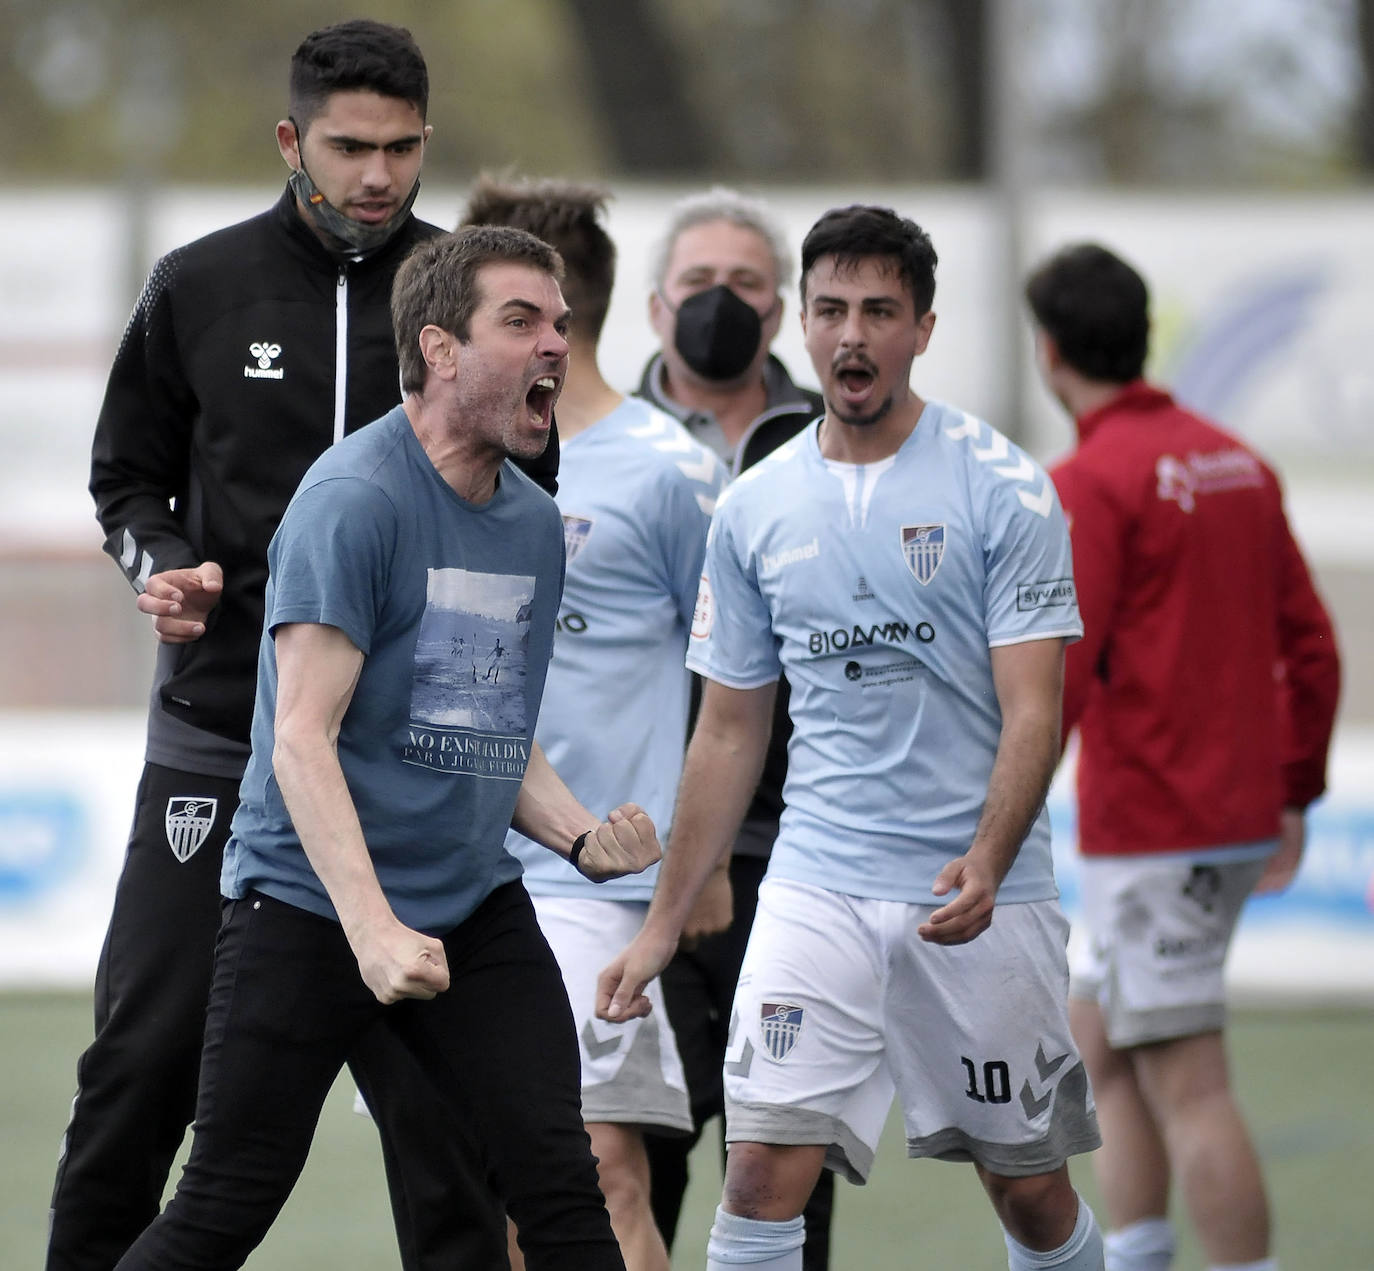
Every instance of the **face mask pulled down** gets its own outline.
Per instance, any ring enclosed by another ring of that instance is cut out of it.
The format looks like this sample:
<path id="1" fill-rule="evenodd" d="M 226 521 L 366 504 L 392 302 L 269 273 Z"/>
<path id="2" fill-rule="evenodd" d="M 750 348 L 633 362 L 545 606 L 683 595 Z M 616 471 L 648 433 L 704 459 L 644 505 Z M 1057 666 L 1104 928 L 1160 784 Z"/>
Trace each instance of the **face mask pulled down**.
<path id="1" fill-rule="evenodd" d="M 712 381 L 729 381 L 737 378 L 748 368 L 758 352 L 762 339 L 762 321 L 757 311 L 726 285 L 720 284 L 689 296 L 677 308 L 674 338 L 674 346 L 689 368 L 704 379 Z"/>
<path id="2" fill-rule="evenodd" d="M 293 193 L 315 226 L 336 245 L 338 252 L 351 258 L 365 257 L 384 246 L 404 222 L 418 194 L 420 183 L 416 181 L 406 199 L 394 215 L 382 224 L 365 224 L 349 218 L 327 201 L 301 163 L 300 167 L 292 171 L 288 183 Z"/>

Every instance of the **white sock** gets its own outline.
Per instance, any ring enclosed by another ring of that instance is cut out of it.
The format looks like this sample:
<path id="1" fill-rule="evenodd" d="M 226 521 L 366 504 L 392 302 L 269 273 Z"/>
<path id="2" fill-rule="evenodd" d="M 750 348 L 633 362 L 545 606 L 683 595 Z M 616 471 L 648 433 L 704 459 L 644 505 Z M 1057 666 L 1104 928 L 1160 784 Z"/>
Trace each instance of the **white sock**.
<path id="1" fill-rule="evenodd" d="M 1166 1217 L 1154 1217 L 1136 1221 L 1106 1234 L 1104 1241 L 1106 1257 L 1106 1271 L 1171 1271 L 1176 1247 L 1175 1235 L 1171 1224 Z"/>
<path id="2" fill-rule="evenodd" d="M 1073 1232 L 1067 1242 L 1057 1249 L 1043 1252 L 1032 1250 L 1022 1245 L 1004 1230 L 1004 1237 L 1008 1253 L 1008 1271 L 1103 1271 L 1104 1265 L 1103 1241 L 1092 1210 L 1079 1195 L 1077 1221 Z"/>
<path id="3" fill-rule="evenodd" d="M 748 1265 L 758 1271 L 802 1271 L 802 1249 L 805 1239 L 803 1217 L 780 1222 L 751 1219 L 729 1213 L 718 1206 L 710 1233 L 707 1251 L 707 1271 L 723 1271 L 727 1268 Z"/>
<path id="4" fill-rule="evenodd" d="M 1218 1264 L 1210 1267 L 1208 1271 L 1278 1271 L 1278 1260 L 1271 1256 L 1260 1260 L 1243 1264 Z"/>

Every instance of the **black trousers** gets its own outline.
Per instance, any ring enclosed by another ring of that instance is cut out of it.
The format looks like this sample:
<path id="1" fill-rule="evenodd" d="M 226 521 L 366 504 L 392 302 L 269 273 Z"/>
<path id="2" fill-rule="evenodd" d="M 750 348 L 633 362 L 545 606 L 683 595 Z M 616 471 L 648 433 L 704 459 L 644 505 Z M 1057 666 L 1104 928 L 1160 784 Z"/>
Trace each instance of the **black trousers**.
<path id="1" fill-rule="evenodd" d="M 220 866 L 240 783 L 148 765 L 139 784 L 133 829 L 95 979 L 95 1039 L 78 1061 L 78 1087 L 53 1190 L 47 1271 L 109 1271 L 159 1211 L 169 1172 L 194 1112 L 215 941 L 221 918 Z M 403 1266 L 409 1271 L 498 1270 L 507 1268 L 504 1213 L 487 1184 L 485 1164 L 469 1127 L 437 1115 L 430 1098 L 406 1097 L 426 1081 L 412 1055 L 388 1030 L 378 1028 L 358 1038 L 349 1063 L 379 1126 Z"/>
<path id="2" fill-rule="evenodd" d="M 304 1165 L 323 1101 L 358 1038 L 379 1024 L 405 1046 L 427 1076 L 436 1107 L 453 1120 L 470 1123 L 489 1154 L 493 1182 L 521 1233 L 521 1246 L 530 1270 L 623 1271 L 580 1112 L 580 1075 L 574 1025 L 556 962 L 543 938 L 522 883 L 500 886 L 475 913 L 443 938 L 452 986 L 431 1001 L 407 1000 L 384 1008 L 362 982 L 353 953 L 337 923 L 258 894 L 227 903 L 215 954 L 191 1154 L 174 1197 L 118 1263 L 119 1271 L 184 1269 L 229 1271 L 240 1266 L 268 1231 Z"/>
<path id="3" fill-rule="evenodd" d="M 676 955 L 661 976 L 666 1005 L 684 1067 L 694 1128 L 690 1137 L 645 1136 L 650 1161 L 651 1199 L 655 1220 L 670 1250 L 674 1241 L 689 1175 L 688 1159 L 707 1122 L 719 1116 L 722 1154 L 724 1160 L 724 1106 L 723 1061 L 727 1043 L 734 993 L 757 906 L 757 893 L 768 863 L 764 858 L 734 855 L 729 866 L 733 897 L 732 927 Z M 802 1259 L 805 1271 L 827 1271 L 834 1192 L 834 1173 L 824 1169 L 804 1211 L 806 1238 Z"/>

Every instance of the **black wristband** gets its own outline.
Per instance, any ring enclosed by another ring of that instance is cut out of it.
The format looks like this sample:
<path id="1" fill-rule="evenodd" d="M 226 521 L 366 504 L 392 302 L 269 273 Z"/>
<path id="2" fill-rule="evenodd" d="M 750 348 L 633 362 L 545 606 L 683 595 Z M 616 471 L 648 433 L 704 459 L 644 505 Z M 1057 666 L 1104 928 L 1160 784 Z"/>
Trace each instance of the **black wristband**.
<path id="1" fill-rule="evenodd" d="M 579 864 L 579 856 L 588 838 L 593 831 L 587 830 L 578 835 L 573 842 L 569 855 L 569 862 L 578 873 L 582 873 Z"/>

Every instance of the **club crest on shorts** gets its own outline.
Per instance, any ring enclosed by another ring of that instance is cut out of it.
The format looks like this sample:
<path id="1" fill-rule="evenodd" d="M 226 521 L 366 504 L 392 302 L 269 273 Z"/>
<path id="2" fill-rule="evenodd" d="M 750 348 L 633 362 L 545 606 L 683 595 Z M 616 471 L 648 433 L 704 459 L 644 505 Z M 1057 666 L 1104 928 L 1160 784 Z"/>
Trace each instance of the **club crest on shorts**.
<path id="1" fill-rule="evenodd" d="M 776 1061 L 782 1061 L 793 1047 L 799 1035 L 803 1022 L 804 1008 L 793 1004 L 764 1002 L 761 1007 L 760 1019 L 762 1040 L 769 1055 Z"/>
<path id="2" fill-rule="evenodd" d="M 942 559 L 945 542 L 945 524 L 935 524 L 900 527 L 900 539 L 905 563 L 917 581 L 924 585 L 929 583 L 938 569 Z"/>
<path id="3" fill-rule="evenodd" d="M 566 560 L 570 564 L 584 547 L 591 531 L 593 523 L 591 519 L 564 515 L 562 519 L 564 531 Z"/>
<path id="4" fill-rule="evenodd" d="M 169 798 L 164 818 L 164 824 L 168 843 L 178 860 L 185 862 L 202 846 L 214 824 L 218 802 L 217 798 L 178 796 Z"/>

